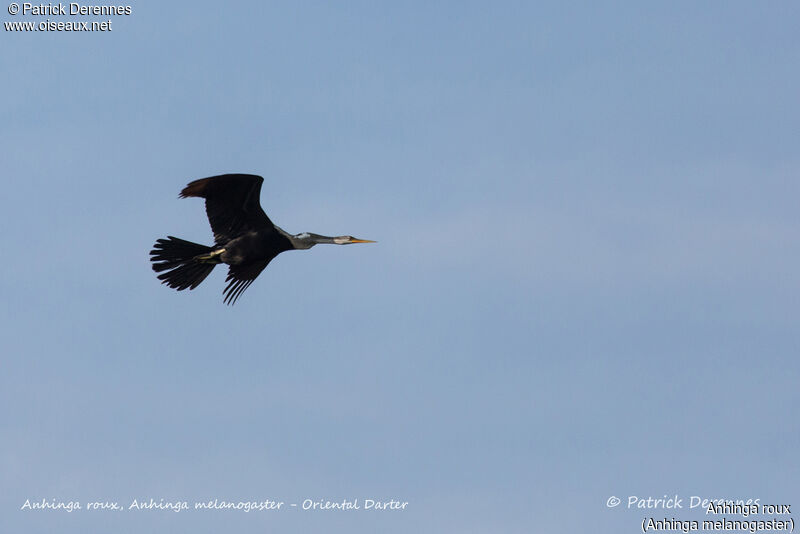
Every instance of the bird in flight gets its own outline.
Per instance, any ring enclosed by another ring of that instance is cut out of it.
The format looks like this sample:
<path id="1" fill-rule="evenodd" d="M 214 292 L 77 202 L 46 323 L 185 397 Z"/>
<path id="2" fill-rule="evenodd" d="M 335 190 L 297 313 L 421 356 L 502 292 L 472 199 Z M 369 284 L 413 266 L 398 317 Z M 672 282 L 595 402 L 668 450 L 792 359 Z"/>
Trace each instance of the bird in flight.
<path id="1" fill-rule="evenodd" d="M 180 198 L 195 197 L 204 198 L 207 216 L 214 235 L 214 246 L 206 246 L 170 236 L 165 239 L 158 239 L 150 253 L 153 270 L 159 273 L 158 277 L 163 283 L 179 291 L 196 288 L 208 275 L 216 265 L 223 263 L 228 265 L 227 285 L 223 292 L 225 304 L 234 304 L 272 259 L 283 251 L 308 249 L 317 244 L 332 244 L 373 243 L 374 241 L 359 239 L 349 236 L 329 237 L 307 232 L 292 235 L 272 223 L 261 207 L 259 201 L 261 186 L 264 180 L 261 176 L 246 174 L 226 174 L 192 181 L 180 192 Z"/>

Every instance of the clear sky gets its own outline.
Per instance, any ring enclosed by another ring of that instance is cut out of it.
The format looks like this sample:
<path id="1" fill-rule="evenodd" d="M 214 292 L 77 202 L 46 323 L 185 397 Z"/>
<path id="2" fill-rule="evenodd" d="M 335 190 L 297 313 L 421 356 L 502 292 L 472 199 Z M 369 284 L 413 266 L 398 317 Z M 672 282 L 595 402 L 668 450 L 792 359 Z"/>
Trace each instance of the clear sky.
<path id="1" fill-rule="evenodd" d="M 11 16 L 3 3 L 0 21 L 112 21 L 111 32 L 0 32 L 0 143 L 3 166 L 0 394 L 0 531 L 12 533 L 271 532 L 635 532 L 648 511 L 627 507 L 629 496 L 680 496 L 684 509 L 650 511 L 656 518 L 699 519 L 690 497 L 744 499 L 799 507 L 800 195 L 800 9 L 796 2 L 193 2 L 133 2 L 130 16 Z M 227 171 L 264 175 L 261 203 L 285 230 L 375 239 L 378 245 L 326 246 L 280 255 L 232 308 L 222 304 L 225 271 L 218 268 L 196 291 L 178 293 L 158 283 L 147 259 L 154 240 L 169 234 L 208 244 L 212 238 L 201 200 L 176 198 L 186 182 Z M 130 511 L 131 501 L 277 501 L 393 499 L 410 503 L 404 511 Z M 19 510 L 26 501 L 118 501 L 126 510 L 115 512 Z"/>

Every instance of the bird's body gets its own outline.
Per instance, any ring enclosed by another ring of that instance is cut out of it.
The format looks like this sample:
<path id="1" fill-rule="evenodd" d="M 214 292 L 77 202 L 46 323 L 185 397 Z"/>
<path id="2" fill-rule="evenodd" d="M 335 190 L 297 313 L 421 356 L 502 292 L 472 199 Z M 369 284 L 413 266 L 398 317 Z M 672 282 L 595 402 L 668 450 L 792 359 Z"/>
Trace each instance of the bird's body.
<path id="1" fill-rule="evenodd" d="M 260 191 L 263 180 L 260 176 L 245 174 L 228 174 L 196 180 L 190 183 L 181 191 L 180 198 L 199 197 L 205 199 L 206 211 L 214 235 L 215 245 L 210 247 L 171 237 L 157 240 L 150 253 L 153 270 L 163 273 L 157 277 L 165 284 L 178 290 L 193 289 L 199 285 L 217 264 L 223 263 L 229 265 L 228 284 L 224 291 L 224 303 L 233 304 L 273 258 L 282 252 L 295 249 L 307 249 L 319 243 L 342 244 L 373 242 L 347 236 L 329 237 L 307 232 L 295 235 L 290 234 L 273 224 L 259 204 Z"/>
<path id="2" fill-rule="evenodd" d="M 291 242 L 287 237 L 276 232 L 251 231 L 233 239 L 224 244 L 220 257 L 221 262 L 231 265 L 240 265 L 262 260 L 273 257 L 279 253 L 294 249 Z"/>

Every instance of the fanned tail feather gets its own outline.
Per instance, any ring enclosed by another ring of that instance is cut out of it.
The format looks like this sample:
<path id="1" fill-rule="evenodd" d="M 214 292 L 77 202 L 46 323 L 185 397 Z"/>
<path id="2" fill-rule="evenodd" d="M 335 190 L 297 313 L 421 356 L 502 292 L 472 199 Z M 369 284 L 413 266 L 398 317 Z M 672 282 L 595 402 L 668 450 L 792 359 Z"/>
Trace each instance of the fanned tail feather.
<path id="1" fill-rule="evenodd" d="M 216 263 L 198 261 L 197 256 L 206 255 L 213 251 L 213 248 L 177 238 L 169 235 L 167 239 L 158 239 L 150 253 L 153 270 L 157 272 L 167 271 L 157 276 L 162 283 L 179 291 L 186 289 L 194 289 L 202 282 L 215 267 Z"/>

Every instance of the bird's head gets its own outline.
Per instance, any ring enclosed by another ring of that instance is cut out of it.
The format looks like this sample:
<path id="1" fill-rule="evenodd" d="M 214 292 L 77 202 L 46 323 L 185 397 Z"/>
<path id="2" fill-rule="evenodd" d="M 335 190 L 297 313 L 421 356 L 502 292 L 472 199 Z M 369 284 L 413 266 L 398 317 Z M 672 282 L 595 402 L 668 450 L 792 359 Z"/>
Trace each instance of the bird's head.
<path id="1" fill-rule="evenodd" d="M 343 245 L 357 243 L 375 243 L 375 241 L 354 238 L 353 236 L 338 236 L 333 238 L 333 243 L 336 244 Z"/>
<path id="2" fill-rule="evenodd" d="M 308 232 L 304 232 L 290 237 L 291 241 L 296 249 L 307 249 L 312 247 L 317 244 L 334 244 L 341 245 L 357 243 L 374 243 L 375 241 L 354 238 L 353 236 L 341 236 L 333 237 L 325 236 Z"/>

